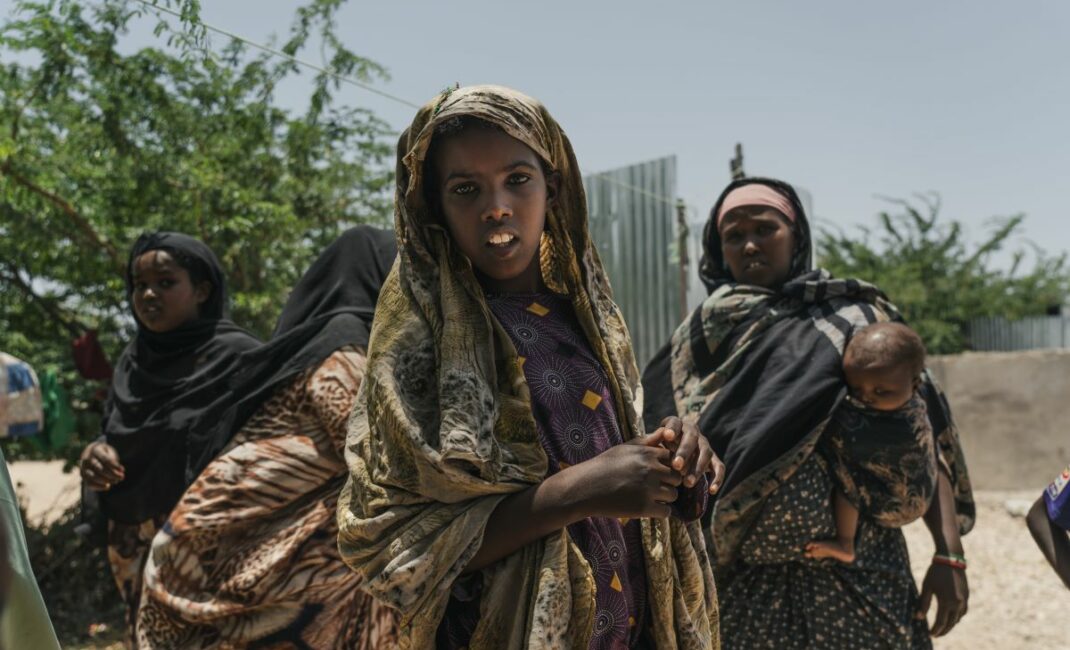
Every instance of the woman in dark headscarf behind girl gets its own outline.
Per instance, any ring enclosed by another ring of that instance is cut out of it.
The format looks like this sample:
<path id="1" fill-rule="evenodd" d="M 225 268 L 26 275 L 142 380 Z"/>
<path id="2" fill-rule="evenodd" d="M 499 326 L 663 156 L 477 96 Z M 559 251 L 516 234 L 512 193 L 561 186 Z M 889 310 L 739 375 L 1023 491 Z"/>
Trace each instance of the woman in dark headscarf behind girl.
<path id="1" fill-rule="evenodd" d="M 965 611 L 967 592 L 960 536 L 973 525 L 974 507 L 961 447 L 946 401 L 927 374 L 917 393 L 925 401 L 934 441 L 916 445 L 910 412 L 881 420 L 881 434 L 869 436 L 869 449 L 855 449 L 878 480 L 867 486 L 856 541 L 856 560 L 850 564 L 806 557 L 805 546 L 813 540 L 835 536 L 830 504 L 833 481 L 845 486 L 848 478 L 831 451 L 849 435 L 837 434 L 871 417 L 844 404 L 843 351 L 852 334 L 873 322 L 899 318 L 880 291 L 864 282 L 832 278 L 826 271 L 811 269 L 811 235 L 803 208 L 790 185 L 776 180 L 755 178 L 732 182 L 719 198 L 706 227 L 700 273 L 711 295 L 680 327 L 643 373 L 648 423 L 672 414 L 698 426 L 729 469 L 705 531 L 716 568 L 722 615 L 722 641 L 725 648 L 931 648 L 924 616 L 934 592 L 940 602 L 933 634 L 945 634 Z M 899 526 L 923 515 L 938 549 L 919 600 Z M 925 473 L 922 455 L 936 447 L 940 470 Z"/>
<path id="2" fill-rule="evenodd" d="M 360 226 L 346 232 L 322 253 L 293 290 L 270 342 L 242 356 L 241 367 L 215 403 L 203 413 L 195 436 L 210 463 L 186 492 L 153 543 L 145 572 L 145 590 L 137 630 L 140 648 L 217 647 L 287 647 L 356 649 L 389 648 L 395 646 L 397 627 L 395 614 L 359 589 L 363 580 L 342 563 L 337 546 L 336 502 L 347 473 L 343 455 L 348 417 L 364 374 L 365 356 L 378 293 L 397 253 L 393 233 Z"/>
<path id="3" fill-rule="evenodd" d="M 108 521 L 108 553 L 112 571 L 127 606 L 131 629 L 136 616 L 145 556 L 152 537 L 199 469 L 196 462 L 203 452 L 189 434 L 191 426 L 235 368 L 239 354 L 260 344 L 256 338 L 226 318 L 226 287 L 220 262 L 206 244 L 179 233 L 161 232 L 142 235 L 133 245 L 126 271 L 126 290 L 137 327 L 136 335 L 118 360 L 104 414 L 102 439 L 90 444 L 82 454 L 81 472 L 87 487 L 101 493 L 101 507 Z"/>

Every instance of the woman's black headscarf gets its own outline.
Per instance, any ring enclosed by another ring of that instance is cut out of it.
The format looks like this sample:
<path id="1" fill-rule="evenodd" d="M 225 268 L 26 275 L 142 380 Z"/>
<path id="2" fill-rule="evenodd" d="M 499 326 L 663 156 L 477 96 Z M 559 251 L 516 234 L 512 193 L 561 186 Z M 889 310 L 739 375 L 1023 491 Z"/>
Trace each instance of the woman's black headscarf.
<path id="1" fill-rule="evenodd" d="M 213 406 L 202 414 L 202 425 L 195 427 L 191 437 L 200 453 L 191 464 L 193 478 L 218 454 L 245 423 L 279 388 L 303 372 L 317 367 L 336 350 L 348 345 L 367 348 L 380 287 L 392 268 L 397 249 L 393 232 L 359 225 L 347 231 L 325 249 L 295 286 L 282 312 L 271 340 L 267 343 L 242 355 L 239 371 L 232 376 Z"/>
<path id="2" fill-rule="evenodd" d="M 788 279 L 799 277 L 812 269 L 812 241 L 808 219 L 797 193 L 791 185 L 779 180 L 760 177 L 751 177 L 732 181 L 723 191 L 715 203 L 703 231 L 703 250 L 700 260 L 698 274 L 710 294 L 721 284 L 735 281 L 723 257 L 720 233 L 717 227 L 717 215 L 725 199 L 733 190 L 746 185 L 756 183 L 768 186 L 777 191 L 788 199 L 795 211 L 796 218 L 792 226 L 795 245 Z M 654 431 L 665 417 L 677 415 L 672 389 L 671 372 L 671 347 L 668 341 L 654 356 L 644 370 L 642 381 L 644 392 L 644 426 L 649 431 Z M 697 310 L 690 315 L 692 319 L 702 319 Z"/>
<path id="3" fill-rule="evenodd" d="M 733 180 L 721 194 L 713 207 L 703 232 L 703 250 L 698 273 L 710 294 L 721 283 L 735 281 L 723 258 L 720 233 L 717 224 L 717 215 L 726 197 L 734 190 L 745 185 L 756 184 L 765 185 L 777 191 L 788 199 L 795 211 L 796 218 L 792 225 L 795 244 L 789 279 L 795 278 L 812 269 L 812 242 L 809 222 L 797 193 L 791 185 L 780 180 L 756 177 Z"/>
<path id="4" fill-rule="evenodd" d="M 125 479 L 101 495 L 101 507 L 108 518 L 125 523 L 136 523 L 169 512 L 184 491 L 191 458 L 200 454 L 189 436 L 190 428 L 235 369 L 239 354 L 260 344 L 256 338 L 226 318 L 226 288 L 220 261 L 204 243 L 185 235 L 169 231 L 142 235 L 132 248 L 126 271 L 126 294 L 132 310 L 133 266 L 137 257 L 154 250 L 167 250 L 189 274 L 194 284 L 204 279 L 213 285 L 208 299 L 200 306 L 198 319 L 165 333 L 155 333 L 144 326 L 134 313 L 138 331 L 116 365 L 102 424 L 105 440 L 117 450 L 125 471 Z"/>

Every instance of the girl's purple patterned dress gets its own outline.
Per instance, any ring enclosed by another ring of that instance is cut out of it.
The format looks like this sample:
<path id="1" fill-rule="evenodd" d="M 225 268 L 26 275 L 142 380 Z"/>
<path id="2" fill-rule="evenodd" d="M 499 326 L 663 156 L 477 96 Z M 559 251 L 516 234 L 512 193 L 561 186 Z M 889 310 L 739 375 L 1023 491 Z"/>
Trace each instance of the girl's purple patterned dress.
<path id="1" fill-rule="evenodd" d="M 532 407 L 541 442 L 549 461 L 548 475 L 592 458 L 623 441 L 608 380 L 579 325 L 569 299 L 550 293 L 518 295 L 487 296 L 489 306 L 516 346 L 531 395 Z M 639 520 L 592 517 L 568 526 L 569 534 L 591 566 L 596 584 L 596 614 L 590 649 L 635 648 L 641 636 L 646 608 L 646 578 Z M 465 598 L 465 580 L 458 581 L 439 632 L 439 647 L 465 648 L 478 620 L 478 586 Z"/>
<path id="2" fill-rule="evenodd" d="M 623 441 L 607 376 L 602 366 L 595 357 L 567 298 L 550 293 L 533 295 L 513 295 L 487 298 L 491 309 L 516 346 L 531 395 L 532 406 L 542 445 L 549 459 L 549 474 L 590 459 Z M 568 526 L 569 534 L 591 566 L 596 585 L 596 616 L 590 649 L 634 647 L 640 635 L 646 608 L 646 579 L 639 521 L 599 517 L 591 517 Z"/>

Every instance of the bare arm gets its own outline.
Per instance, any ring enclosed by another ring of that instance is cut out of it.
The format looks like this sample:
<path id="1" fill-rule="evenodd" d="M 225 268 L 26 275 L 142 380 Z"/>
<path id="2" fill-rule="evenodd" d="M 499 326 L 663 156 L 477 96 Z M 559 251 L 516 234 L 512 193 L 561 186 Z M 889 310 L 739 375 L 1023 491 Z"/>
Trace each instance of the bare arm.
<path id="1" fill-rule="evenodd" d="M 508 496 L 500 502 L 488 520 L 480 548 L 465 569 L 466 573 L 481 569 L 541 538 L 589 516 L 642 517 L 667 517 L 671 512 L 669 504 L 677 498 L 676 489 L 684 478 L 669 466 L 671 452 L 659 446 L 666 430 L 660 430 L 642 440 L 617 446 L 589 460 L 567 468 L 549 477 L 538 485 Z"/>
<path id="2" fill-rule="evenodd" d="M 563 478 L 564 472 L 550 476 L 538 485 L 505 497 L 493 512 L 486 526 L 480 548 L 465 569 L 466 573 L 479 570 L 505 557 L 526 545 L 535 541 L 580 519 L 576 505 L 570 502 Z"/>
<path id="3" fill-rule="evenodd" d="M 930 632 L 936 638 L 948 633 L 966 613 L 968 608 L 969 589 L 965 570 L 934 563 L 929 568 L 923 581 L 919 602 L 918 618 L 924 618 L 929 610 L 932 598 L 936 596 L 938 603 L 937 613 Z M 924 516 L 924 521 L 932 536 L 937 554 L 945 555 L 949 554 L 964 555 L 959 532 L 950 477 L 942 466 L 938 469 L 936 491 L 929 509 Z"/>
<path id="4" fill-rule="evenodd" d="M 1066 586 L 1070 589 L 1070 535 L 1050 521 L 1042 496 L 1034 504 L 1028 514 L 1027 519 L 1028 528 L 1041 551 Z"/>
<path id="5" fill-rule="evenodd" d="M 935 547 L 935 552 L 939 554 L 955 554 L 962 555 L 963 551 L 954 502 L 954 496 L 950 478 L 941 465 L 938 469 L 936 492 L 928 510 L 924 516 L 924 521 L 932 536 Z"/>

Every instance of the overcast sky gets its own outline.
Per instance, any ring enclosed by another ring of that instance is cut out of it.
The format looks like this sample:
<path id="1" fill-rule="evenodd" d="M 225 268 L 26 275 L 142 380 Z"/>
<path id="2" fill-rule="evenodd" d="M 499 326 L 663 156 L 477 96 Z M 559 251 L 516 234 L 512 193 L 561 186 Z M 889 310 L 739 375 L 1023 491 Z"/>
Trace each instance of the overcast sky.
<path id="1" fill-rule="evenodd" d="M 903 196 L 934 189 L 942 195 L 946 215 L 966 221 L 972 235 L 979 236 L 992 216 L 1027 213 L 1026 235 L 1053 253 L 1070 249 L 1067 200 L 1070 187 L 1070 3 L 1055 0 L 984 4 L 967 1 L 871 3 L 843 0 L 737 2 L 620 2 L 547 0 L 543 2 L 351 0 L 341 14 L 342 36 L 351 49 L 386 66 L 393 77 L 382 89 L 421 104 L 448 84 L 497 83 L 515 87 L 542 100 L 569 133 L 584 171 L 600 171 L 669 154 L 678 155 L 679 194 L 704 214 L 728 179 L 728 162 L 735 142 L 744 143 L 747 173 L 779 176 L 810 191 L 818 218 L 849 228 L 870 223 L 884 205 L 876 195 Z M 261 42 L 286 33 L 296 3 L 279 0 L 202 0 L 204 21 Z M 410 120 L 414 110 L 348 86 L 341 92 L 345 103 L 369 107 L 400 131 Z M 128 47 L 153 43 L 151 24 L 143 23 L 129 35 Z M 0 0 L 0 12 L 7 15 L 14 2 Z M 302 55 L 318 61 L 318 50 Z"/>

